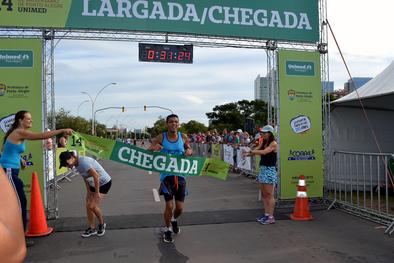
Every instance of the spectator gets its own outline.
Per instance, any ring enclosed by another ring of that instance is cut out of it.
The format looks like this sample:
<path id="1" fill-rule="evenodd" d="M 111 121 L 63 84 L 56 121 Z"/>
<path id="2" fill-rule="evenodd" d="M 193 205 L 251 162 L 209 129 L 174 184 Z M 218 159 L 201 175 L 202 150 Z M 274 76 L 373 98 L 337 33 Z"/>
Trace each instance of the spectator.
<path id="1" fill-rule="evenodd" d="M 260 166 L 260 172 L 258 176 L 258 180 L 260 184 L 260 190 L 262 194 L 263 198 L 262 199 L 265 212 L 262 216 L 257 219 L 257 221 L 264 225 L 269 224 L 275 223 L 275 219 L 273 215 L 274 211 L 275 204 L 274 193 L 275 186 L 278 182 L 278 178 L 276 169 L 277 155 L 277 143 L 273 134 L 275 129 L 270 125 L 263 126 L 262 132 L 264 137 L 264 142 L 262 145 L 246 154 L 247 155 L 261 155 Z"/>
<path id="2" fill-rule="evenodd" d="M 66 148 L 67 146 L 67 137 L 64 135 L 63 135 L 59 138 L 57 147 L 60 148 Z"/>
<path id="3" fill-rule="evenodd" d="M 25 162 L 21 161 L 20 154 L 24 152 L 26 148 L 25 143 L 26 140 L 42 140 L 50 138 L 63 133 L 67 135 L 72 135 L 72 129 L 64 129 L 49 131 L 42 133 L 36 133 L 29 130 L 32 126 L 33 121 L 31 114 L 27 111 L 20 111 L 15 114 L 14 122 L 6 133 L 3 140 L 3 146 L 2 150 L 3 152 L 0 158 L 0 164 L 6 173 L 8 172 L 9 177 L 16 189 L 21 207 L 21 214 L 23 221 L 23 226 L 26 231 L 27 224 L 27 203 L 26 196 L 24 192 L 24 183 L 19 177 L 19 172 L 22 167 L 23 170 Z M 33 243 L 30 239 L 26 245 L 32 245 Z"/>

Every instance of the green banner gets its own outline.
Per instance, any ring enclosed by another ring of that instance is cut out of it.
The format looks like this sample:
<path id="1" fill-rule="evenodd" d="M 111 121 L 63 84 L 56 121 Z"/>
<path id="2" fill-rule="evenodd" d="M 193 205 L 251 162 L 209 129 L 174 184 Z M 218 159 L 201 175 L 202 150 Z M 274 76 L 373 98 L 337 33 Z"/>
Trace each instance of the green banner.
<path id="1" fill-rule="evenodd" d="M 133 145 L 108 139 L 100 138 L 86 134 L 74 133 L 71 137 L 71 147 L 84 148 L 87 154 L 94 156 L 97 158 L 106 159 L 129 165 L 140 169 L 162 173 L 167 173 L 175 175 L 188 176 L 211 176 L 223 180 L 227 179 L 229 165 L 220 160 L 200 157 L 188 157 L 165 154 L 160 152 L 155 152 L 140 148 Z"/>
<path id="2" fill-rule="evenodd" d="M 33 39 L 2 39 L 0 42 L 0 106 L 0 142 L 2 146 L 4 134 L 9 128 L 13 122 L 15 113 L 21 110 L 27 110 L 32 114 L 33 122 L 32 131 L 37 132 L 42 132 L 42 93 L 41 84 L 42 68 L 41 64 L 42 56 L 42 44 L 41 40 Z M 21 157 L 26 160 L 28 165 L 25 169 L 20 171 L 20 177 L 23 181 L 25 185 L 25 192 L 30 199 L 30 188 L 32 173 L 34 171 L 38 172 L 38 177 L 41 188 L 41 193 L 43 194 L 44 179 L 43 158 L 43 142 L 39 140 L 37 141 L 26 141 L 26 150 Z"/>
<path id="3" fill-rule="evenodd" d="M 185 34 L 264 39 L 306 42 L 319 42 L 319 27 L 318 0 L 266 0 L 262 1 L 250 0 L 174 0 L 170 1 L 136 0 L 9 0 L 2 2 L 0 13 L 0 26 L 15 27 L 39 27 L 81 29 L 125 30 L 140 31 L 178 33 Z"/>
<path id="4" fill-rule="evenodd" d="M 212 158 L 216 158 L 220 159 L 221 155 L 221 145 L 219 144 L 211 144 L 212 149 L 211 147 L 212 152 L 211 156 Z"/>
<path id="5" fill-rule="evenodd" d="M 322 126 L 322 97 L 320 71 L 320 55 L 316 52 L 309 52 L 287 51 L 279 51 L 279 59 L 280 127 L 279 131 L 280 139 L 280 198 L 285 199 L 296 198 L 298 180 L 300 175 L 304 175 L 306 179 L 308 194 L 309 197 L 323 197 L 323 171 Z"/>

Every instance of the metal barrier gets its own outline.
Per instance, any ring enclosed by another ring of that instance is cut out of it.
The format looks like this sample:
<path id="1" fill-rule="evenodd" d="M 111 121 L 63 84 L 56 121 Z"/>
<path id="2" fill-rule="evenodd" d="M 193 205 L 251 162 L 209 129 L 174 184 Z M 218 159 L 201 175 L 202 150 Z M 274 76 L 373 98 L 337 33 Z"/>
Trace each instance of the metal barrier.
<path id="1" fill-rule="evenodd" d="M 371 220 L 387 226 L 386 233 L 390 235 L 394 232 L 394 190 L 391 186 L 393 182 L 391 181 L 392 177 L 389 172 L 388 164 L 390 159 L 394 159 L 394 154 L 359 153 L 355 152 L 335 151 L 329 158 L 329 163 L 330 171 L 327 175 L 324 180 L 325 197 L 323 201 L 328 201 L 332 203 L 328 208 L 336 207 L 357 216 Z M 191 143 L 194 155 L 201 156 L 211 157 L 212 153 L 212 144 Z M 240 173 L 244 174 L 248 176 L 256 177 L 258 173 L 258 166 L 255 155 L 251 159 L 251 170 L 239 169 Z M 220 159 L 224 161 L 224 145 L 220 143 Z M 234 163 L 231 167 L 231 170 L 239 164 L 234 156 Z"/>
<path id="2" fill-rule="evenodd" d="M 251 161 L 251 169 L 245 169 L 238 167 L 240 166 L 237 159 L 236 152 L 239 148 L 237 147 L 232 146 L 232 147 L 235 151 L 234 152 L 234 164 L 231 164 L 230 167 L 231 170 L 238 169 L 235 171 L 237 171 L 248 176 L 256 177 L 258 173 L 258 170 L 256 166 L 256 157 L 254 156 L 249 157 Z M 193 143 L 189 144 L 191 145 L 193 151 L 193 155 L 198 156 L 208 157 L 212 157 L 212 148 L 214 144 L 206 143 Z M 217 144 L 215 145 L 220 145 L 220 159 L 224 161 L 224 144 Z"/>
<path id="3" fill-rule="evenodd" d="M 347 151 L 334 151 L 330 158 L 330 172 L 325 179 L 325 185 L 326 197 L 333 202 L 328 209 L 335 206 L 343 209 L 348 212 L 356 215 L 388 226 L 385 233 L 392 234 L 394 230 L 389 231 L 394 225 L 394 201 L 393 176 L 390 174 L 388 164 L 390 159 L 394 158 L 394 154 L 388 153 L 379 154 L 375 153 L 345 152 Z"/>

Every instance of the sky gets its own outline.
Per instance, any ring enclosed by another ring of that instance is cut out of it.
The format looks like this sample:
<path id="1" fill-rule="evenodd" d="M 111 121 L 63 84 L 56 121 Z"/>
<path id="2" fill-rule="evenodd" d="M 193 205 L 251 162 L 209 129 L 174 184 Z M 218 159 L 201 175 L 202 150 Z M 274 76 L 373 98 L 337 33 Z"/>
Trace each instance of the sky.
<path id="1" fill-rule="evenodd" d="M 94 109 L 109 107 L 128 107 L 124 113 L 117 109 L 103 111 L 96 115 L 96 120 L 110 127 L 115 125 L 133 130 L 151 126 L 159 117 L 168 115 L 170 111 L 157 108 L 149 108 L 143 111 L 143 105 L 160 106 L 171 110 L 179 115 L 181 123 L 195 120 L 208 125 L 208 120 L 205 113 L 211 112 L 214 106 L 245 99 L 254 100 L 254 81 L 257 75 L 266 76 L 266 55 L 264 50 L 232 48 L 211 48 L 194 46 L 194 64 L 178 64 L 138 62 L 138 42 L 128 42 L 72 40 L 61 40 L 55 50 L 55 100 L 56 109 L 64 108 L 74 116 L 78 115 L 87 119 L 91 119 L 91 102 L 85 102 L 89 97 L 81 92 L 87 92 L 94 98 L 99 90 L 108 84 L 114 82 L 118 84 L 107 86 L 97 98 Z M 328 0 L 328 19 L 347 62 L 353 77 L 375 77 L 394 60 L 394 34 L 392 34 L 392 10 L 394 10 L 394 0 L 374 0 L 372 6 L 370 1 L 348 0 Z M 349 79 L 331 35 L 329 41 L 329 79 L 335 82 L 335 89 L 342 89 L 344 83 Z"/>

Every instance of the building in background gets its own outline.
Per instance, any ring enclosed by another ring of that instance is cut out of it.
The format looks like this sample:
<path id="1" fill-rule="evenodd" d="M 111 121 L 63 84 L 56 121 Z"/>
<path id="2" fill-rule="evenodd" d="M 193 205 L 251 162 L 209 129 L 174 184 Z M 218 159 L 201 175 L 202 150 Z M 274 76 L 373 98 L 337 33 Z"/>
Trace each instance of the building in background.
<path id="1" fill-rule="evenodd" d="M 324 81 L 322 82 L 323 94 L 328 93 L 333 93 L 334 91 L 334 82 L 332 81 Z"/>
<path id="2" fill-rule="evenodd" d="M 330 95 L 330 100 L 333 101 L 345 96 L 349 93 L 347 92 L 343 89 L 340 90 L 337 90 L 333 91 Z"/>
<path id="3" fill-rule="evenodd" d="M 269 98 L 268 79 L 267 77 L 260 77 L 260 75 L 258 75 L 255 80 L 254 83 L 254 99 L 257 100 L 261 100 L 267 103 L 268 103 Z"/>
<path id="4" fill-rule="evenodd" d="M 348 93 L 350 93 L 361 87 L 365 84 L 370 80 L 373 78 L 367 77 L 354 77 L 353 80 L 353 82 L 350 78 L 344 85 L 344 90 Z"/>

